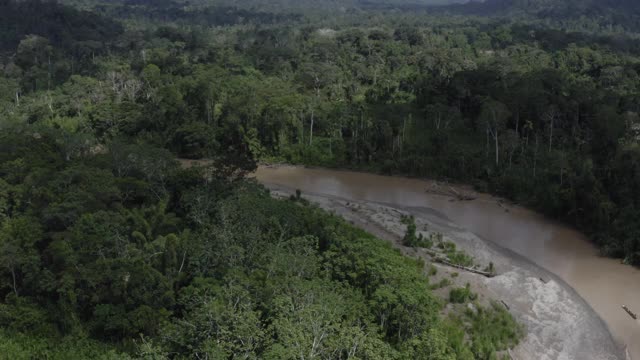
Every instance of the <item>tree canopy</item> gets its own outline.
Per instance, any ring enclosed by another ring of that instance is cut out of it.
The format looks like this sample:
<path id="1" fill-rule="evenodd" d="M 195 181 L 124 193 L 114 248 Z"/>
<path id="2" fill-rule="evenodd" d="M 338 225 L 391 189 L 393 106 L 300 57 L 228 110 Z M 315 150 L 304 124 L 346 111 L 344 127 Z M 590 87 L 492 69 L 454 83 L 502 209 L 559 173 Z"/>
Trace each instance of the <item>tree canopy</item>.
<path id="1" fill-rule="evenodd" d="M 417 263 L 402 256 L 385 243 L 298 199 L 277 200 L 244 176 L 262 162 L 280 162 L 348 168 L 461 181 L 514 200 L 581 228 L 606 254 L 640 266 L 638 165 L 640 161 L 640 57 L 632 2 L 566 2 L 565 7 L 538 1 L 515 2 L 512 17 L 466 16 L 452 13 L 496 6 L 498 0 L 436 10 L 421 2 L 367 2 L 103 1 L 85 0 L 54 2 L 0 0 L 0 328 L 0 349 L 20 357 L 69 358 L 75 345 L 77 357 L 131 358 L 297 358 L 301 352 L 315 358 L 427 359 L 491 359 L 522 336 L 512 318 L 498 306 L 454 319 L 442 316 L 443 302 L 433 294 Z M 181 168 L 178 160 L 205 160 L 206 168 Z M 465 288 L 452 292 L 455 301 L 472 301 Z M 605 5 L 602 18 L 592 14 Z M 505 327 L 489 327 L 494 320 Z"/>

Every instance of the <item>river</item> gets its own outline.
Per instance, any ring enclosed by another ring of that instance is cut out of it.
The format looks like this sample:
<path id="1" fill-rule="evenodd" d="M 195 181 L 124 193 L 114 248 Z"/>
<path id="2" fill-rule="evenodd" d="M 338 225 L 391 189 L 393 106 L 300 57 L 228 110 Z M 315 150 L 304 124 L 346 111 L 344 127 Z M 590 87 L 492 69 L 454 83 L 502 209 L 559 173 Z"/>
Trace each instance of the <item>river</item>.
<path id="1" fill-rule="evenodd" d="M 404 206 L 428 207 L 439 211 L 453 221 L 474 233 L 505 248 L 510 249 L 560 277 L 571 286 L 584 298 L 606 323 L 615 339 L 622 344 L 626 344 L 632 359 L 640 360 L 640 322 L 633 319 L 620 308 L 623 304 L 640 313 L 640 270 L 620 263 L 620 261 L 599 256 L 596 247 L 585 238 L 580 232 L 523 208 L 509 205 L 509 212 L 499 205 L 496 198 L 483 194 L 473 201 L 451 201 L 444 196 L 430 194 L 425 191 L 433 182 L 423 180 L 346 171 L 283 166 L 279 167 L 260 167 L 255 175 L 260 182 L 298 189 L 302 191 L 335 196 L 350 199 L 382 202 Z"/>

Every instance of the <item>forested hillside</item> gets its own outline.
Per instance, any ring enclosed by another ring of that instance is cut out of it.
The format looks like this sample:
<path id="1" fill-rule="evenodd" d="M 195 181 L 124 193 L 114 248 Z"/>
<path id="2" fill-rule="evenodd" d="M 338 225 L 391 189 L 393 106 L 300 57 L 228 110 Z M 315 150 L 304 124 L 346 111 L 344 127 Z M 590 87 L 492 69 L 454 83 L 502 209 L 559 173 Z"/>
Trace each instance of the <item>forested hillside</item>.
<path id="1" fill-rule="evenodd" d="M 484 1 L 472 1 L 454 5 L 447 9 L 457 13 L 487 16 L 502 16 L 512 18 L 518 18 L 524 21 L 538 20 L 548 25 L 558 26 L 563 28 L 572 27 L 579 27 L 583 30 L 597 32 L 618 32 L 629 31 L 636 32 L 640 31 L 640 3 L 633 0 L 488 0 Z"/>
<path id="2" fill-rule="evenodd" d="M 84 11 L 79 11 L 73 8 L 60 6 L 55 3 L 46 1 L 32 1 L 18 2 L 3 0 L 0 3 L 0 52 L 14 52 L 20 41 L 29 35 L 36 35 L 48 38 L 51 44 L 62 47 L 70 53 L 79 50 L 75 47 L 84 46 L 95 52 L 106 52 L 106 43 L 121 34 L 123 30 L 120 24 L 112 20 Z"/>
<path id="3" fill-rule="evenodd" d="M 626 31 L 593 32 L 602 26 L 582 17 L 564 28 L 528 21 L 440 15 L 410 7 L 321 7 L 333 16 L 318 16 L 318 11 L 216 3 L 68 1 L 85 10 L 55 3 L 0 1 L 0 235 L 0 352 L 19 359 L 42 358 L 237 358 L 296 359 L 301 352 L 321 359 L 493 359 L 521 337 L 519 328 L 500 306 L 442 316 L 443 302 L 432 294 L 421 265 L 404 257 L 383 242 L 297 199 L 274 201 L 264 189 L 242 177 L 261 161 L 283 161 L 462 181 L 521 202 L 574 225 L 590 235 L 606 254 L 639 266 L 640 167 L 639 60 L 637 36 Z M 181 169 L 175 159 L 212 159 L 212 169 Z"/>

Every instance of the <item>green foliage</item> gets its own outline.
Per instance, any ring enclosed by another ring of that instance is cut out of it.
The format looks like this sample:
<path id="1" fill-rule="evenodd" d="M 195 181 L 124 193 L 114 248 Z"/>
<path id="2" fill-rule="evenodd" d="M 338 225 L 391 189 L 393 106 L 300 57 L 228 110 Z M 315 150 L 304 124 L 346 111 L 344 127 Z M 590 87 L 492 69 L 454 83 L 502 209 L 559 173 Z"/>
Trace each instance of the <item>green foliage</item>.
<path id="1" fill-rule="evenodd" d="M 28 360 L 36 358 L 42 359 L 61 360 L 83 360 L 89 358 L 99 360 L 121 360 L 132 359 L 127 354 L 117 351 L 101 343 L 87 339 L 69 338 L 56 339 L 42 338 L 15 332 L 2 331 L 0 334 L 0 351 L 7 359 Z"/>
<path id="2" fill-rule="evenodd" d="M 519 13 L 518 20 L 504 21 L 425 14 L 421 3 L 333 2 L 295 4 L 284 0 L 266 4 L 254 1 L 205 3 L 196 1 L 189 9 L 173 1 L 99 4 L 93 0 L 71 1 L 82 4 L 82 11 L 64 5 L 31 1 L 3 1 L 0 64 L 4 75 L 0 84 L 1 124 L 37 124 L 74 131 L 83 135 L 64 139 L 65 160 L 104 148 L 106 142 L 125 146 L 123 166 L 138 160 L 130 151 L 138 144 L 152 144 L 189 159 L 210 158 L 217 177 L 238 179 L 255 169 L 257 160 L 272 160 L 464 181 L 531 206 L 583 229 L 609 254 L 637 265 L 639 244 L 631 220 L 640 208 L 640 198 L 633 184 L 638 156 L 637 147 L 638 40 L 633 2 L 562 2 L 518 1 L 505 7 L 502 0 L 469 4 L 455 8 L 461 11 L 502 8 Z M 132 178 L 116 179 L 124 197 L 165 197 L 162 161 L 136 164 L 156 180 L 146 190 Z M 87 208 L 94 199 L 85 191 L 90 184 L 76 184 L 81 192 L 63 200 L 52 190 L 50 221 L 66 227 L 79 215 L 67 210 L 81 203 Z M 6 209 L 6 190 L 0 184 L 0 214 Z M 118 153 L 117 146 L 108 146 L 111 154 Z M 455 262 L 468 262 L 454 253 Z M 126 19 L 124 28 L 115 19 Z"/>
<path id="3" fill-rule="evenodd" d="M 433 266 L 435 265 L 430 265 L 429 267 L 428 276 L 433 276 L 437 275 L 438 271 L 437 267 Z"/>
<path id="4" fill-rule="evenodd" d="M 419 358 L 427 350 L 433 359 L 448 359 L 471 347 L 454 348 L 443 330 L 446 322 L 439 317 L 443 305 L 432 293 L 423 272 L 424 263 L 404 257 L 389 244 L 349 225 L 343 220 L 308 204 L 299 191 L 292 201 L 274 199 L 253 181 L 220 176 L 204 177 L 217 169 L 203 168 L 181 169 L 166 152 L 146 145 L 129 145 L 113 140 L 107 151 L 83 152 L 68 156 L 65 145 L 74 134 L 31 125 L 4 130 L 0 163 L 4 216 L 0 228 L 1 285 L 0 290 L 0 350 L 14 358 L 126 358 L 157 359 L 207 357 L 212 358 L 297 359 L 302 351 L 316 357 L 392 359 Z"/>
<path id="5" fill-rule="evenodd" d="M 408 356 L 413 359 L 426 360 L 453 360 L 459 358 L 449 344 L 446 336 L 438 329 L 432 329 L 421 337 L 409 343 L 407 347 L 410 349 L 407 352 Z"/>
<path id="6" fill-rule="evenodd" d="M 435 290 L 443 288 L 451 285 L 452 283 L 450 279 L 446 278 L 442 278 L 438 283 L 432 284 L 430 285 L 430 289 Z"/>
<path id="7" fill-rule="evenodd" d="M 450 290 L 449 297 L 449 301 L 452 303 L 465 303 L 468 301 L 472 301 L 476 299 L 477 295 L 472 292 L 468 283 L 467 283 L 465 287 L 455 288 Z"/>
<path id="8" fill-rule="evenodd" d="M 495 274 L 496 272 L 495 266 L 494 266 L 493 262 L 490 262 L 488 266 L 486 267 L 484 271 L 489 273 L 491 274 Z"/>
<path id="9" fill-rule="evenodd" d="M 404 216 L 401 220 L 407 227 L 405 235 L 403 238 L 403 243 L 405 246 L 414 247 L 430 248 L 433 246 L 433 242 L 430 238 L 428 239 L 423 236 L 422 233 L 416 235 L 416 229 L 415 218 L 412 216 Z"/>
<path id="10" fill-rule="evenodd" d="M 515 347 L 524 334 L 524 329 L 522 325 L 515 322 L 501 304 L 493 301 L 488 307 L 483 307 L 474 302 L 468 304 L 462 314 L 450 315 L 450 321 L 446 323 L 444 330 L 450 341 L 451 347 L 457 351 L 459 358 L 472 359 L 496 359 L 496 352 L 503 351 Z M 466 347 L 466 337 L 469 337 L 470 349 Z M 460 294 L 468 292 L 468 288 L 461 288 Z"/>
<path id="11" fill-rule="evenodd" d="M 448 261 L 454 264 L 462 266 L 468 267 L 473 265 L 473 257 L 472 257 L 461 250 L 457 250 L 456 244 L 452 242 L 448 241 L 443 241 L 439 238 L 437 242 L 437 247 L 442 250 L 446 256 Z"/>
<path id="12" fill-rule="evenodd" d="M 441 303 L 429 290 L 450 286 L 450 278 L 430 286 L 422 275 L 425 265 L 403 257 L 390 246 L 314 208 L 298 194 L 289 201 L 276 201 L 244 176 L 255 169 L 258 161 L 273 160 L 462 181 L 529 206 L 586 231 L 607 255 L 640 265 L 640 183 L 638 25 L 635 2 L 517 1 L 507 8 L 501 0 L 460 6 L 519 15 L 507 21 L 422 13 L 424 1 L 315 1 L 195 1 L 188 6 L 172 1 L 99 2 L 67 1 L 85 9 L 41 1 L 2 1 L 0 7 L 0 316 L 2 352 L 14 358 L 127 358 L 113 347 L 142 358 L 294 358 L 305 348 L 309 356 L 340 358 L 491 359 L 498 350 L 513 346 L 522 333 L 507 312 L 497 306 L 466 313 L 463 319 L 440 319 Z M 406 218 L 405 246 L 432 248 L 457 265 L 472 266 L 474 259 L 437 234 L 424 238 L 411 218 Z M 450 301 L 467 303 L 475 297 L 468 287 L 451 290 Z M 206 160 L 204 166 L 181 171 L 175 157 Z"/>
<path id="13" fill-rule="evenodd" d="M 216 148 L 215 139 L 215 132 L 211 127 L 203 123 L 192 123 L 190 124 L 186 124 L 175 130 L 172 142 L 176 152 L 180 157 L 192 159 L 200 159 L 212 155 L 211 150 Z"/>
<path id="14" fill-rule="evenodd" d="M 477 359 L 494 359 L 496 351 L 505 350 L 516 346 L 523 335 L 523 329 L 522 325 L 516 323 L 506 310 L 498 302 L 492 302 L 489 308 L 478 307 L 477 311 L 467 310 L 465 315 L 471 323 L 470 327 L 471 335 L 471 349 Z"/>

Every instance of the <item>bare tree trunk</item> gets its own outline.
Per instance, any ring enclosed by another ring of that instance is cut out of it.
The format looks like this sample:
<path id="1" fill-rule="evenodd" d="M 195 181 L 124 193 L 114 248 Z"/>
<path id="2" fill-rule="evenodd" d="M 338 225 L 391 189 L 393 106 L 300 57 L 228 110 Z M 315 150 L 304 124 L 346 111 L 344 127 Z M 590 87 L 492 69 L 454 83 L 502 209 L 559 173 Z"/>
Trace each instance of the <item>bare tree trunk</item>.
<path id="1" fill-rule="evenodd" d="M 211 125 L 212 119 L 212 107 L 211 102 L 208 98 L 206 102 L 206 106 L 207 124 L 210 125 Z"/>
<path id="2" fill-rule="evenodd" d="M 494 133 L 495 149 L 495 163 L 497 167 L 499 164 L 499 147 L 498 136 L 498 132 L 496 131 L 495 135 Z"/>
<path id="3" fill-rule="evenodd" d="M 580 105 L 578 104 L 577 106 L 575 118 L 575 122 L 573 136 L 574 140 L 576 137 L 576 132 L 579 130 L 580 126 Z M 578 144 L 578 148 L 579 150 L 579 146 Z"/>
<path id="4" fill-rule="evenodd" d="M 537 159 L 538 147 L 539 143 L 538 139 L 538 135 L 536 132 L 535 137 L 535 144 L 534 157 L 533 176 L 535 179 L 536 175 Z"/>
<path id="5" fill-rule="evenodd" d="M 356 162 L 359 162 L 358 147 L 358 131 L 357 126 L 354 133 L 354 156 L 356 160 Z"/>
<path id="6" fill-rule="evenodd" d="M 553 117 L 550 121 L 550 129 L 549 146 L 549 152 L 551 152 L 552 148 L 553 134 L 554 122 Z"/>
<path id="7" fill-rule="evenodd" d="M 311 147 L 313 140 L 314 120 L 314 110 L 311 111 L 310 128 L 310 133 L 309 144 Z"/>
<path id="8" fill-rule="evenodd" d="M 51 113 L 53 113 L 52 98 L 49 91 L 48 91 L 45 99 L 46 99 L 48 107 Z"/>
<path id="9" fill-rule="evenodd" d="M 51 56 L 49 53 L 48 58 L 48 72 L 47 87 L 48 92 L 51 88 L 52 71 Z"/>
<path id="10" fill-rule="evenodd" d="M 405 135 L 407 119 L 405 118 L 404 117 L 403 124 L 402 133 L 402 137 L 401 150 L 401 152 L 405 141 Z"/>
<path id="11" fill-rule="evenodd" d="M 183 269 L 184 263 L 185 263 L 186 255 L 186 251 L 184 251 L 182 259 L 181 265 L 179 269 L 178 274 L 179 275 Z"/>
<path id="12" fill-rule="evenodd" d="M 487 157 L 488 159 L 489 150 L 488 148 L 489 134 L 494 141 L 495 153 L 495 165 L 498 166 L 499 164 L 499 146 L 498 133 L 497 127 L 495 131 L 489 126 L 487 126 L 487 141 L 486 145 L 487 151 Z"/>
<path id="13" fill-rule="evenodd" d="M 486 157 L 486 161 L 488 161 L 489 157 L 489 128 L 487 125 L 486 132 L 485 147 Z"/>
<path id="14" fill-rule="evenodd" d="M 11 270 L 13 285 L 13 289 L 16 296 L 18 296 L 17 285 L 15 270 L 12 266 Z"/>
<path id="15" fill-rule="evenodd" d="M 302 128 L 299 134 L 300 135 L 299 144 L 303 144 L 305 143 L 304 136 L 304 123 L 305 125 L 304 118 L 304 112 L 302 111 L 300 111 L 300 123 Z"/>

